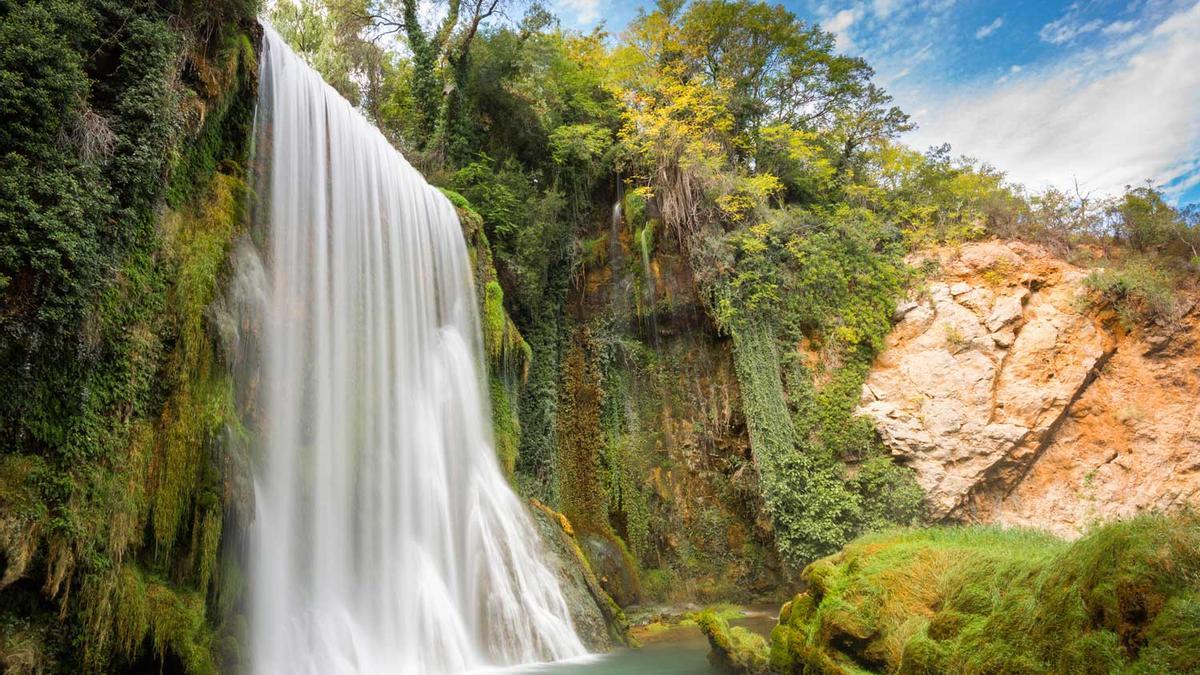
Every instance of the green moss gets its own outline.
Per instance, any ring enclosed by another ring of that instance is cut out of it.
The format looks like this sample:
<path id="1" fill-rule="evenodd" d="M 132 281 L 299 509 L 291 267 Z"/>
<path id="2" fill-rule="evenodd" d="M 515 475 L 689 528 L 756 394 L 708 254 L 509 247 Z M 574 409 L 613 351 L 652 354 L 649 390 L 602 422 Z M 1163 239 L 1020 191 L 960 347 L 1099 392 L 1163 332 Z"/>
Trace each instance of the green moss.
<path id="1" fill-rule="evenodd" d="M 235 417 L 232 381 L 219 364 L 205 325 L 205 309 L 215 298 L 216 286 L 233 234 L 241 220 L 245 187 L 236 177 L 215 174 L 201 205 L 168 214 L 164 221 L 164 248 L 175 269 L 175 282 L 168 292 L 168 305 L 174 309 L 176 347 L 166 363 L 169 374 L 177 383 L 163 410 L 158 434 L 159 444 L 152 485 L 152 523 L 159 555 L 169 555 L 180 527 L 181 520 L 201 485 L 205 448 L 213 443 L 224 426 Z M 211 559 L 201 566 L 211 570 Z"/>
<path id="2" fill-rule="evenodd" d="M 504 348 L 505 330 L 508 318 L 503 306 L 504 296 L 501 286 L 495 281 L 489 281 L 486 285 L 484 291 L 482 327 L 485 351 L 493 361 L 499 361 Z"/>
<path id="3" fill-rule="evenodd" d="M 512 402 L 512 394 L 502 378 L 492 375 L 489 379 L 489 390 L 493 423 L 493 430 L 496 446 L 496 452 L 502 467 L 510 480 L 514 477 L 520 434 L 519 420 Z"/>
<path id="4" fill-rule="evenodd" d="M 628 229 L 633 232 L 644 226 L 646 218 L 647 198 L 645 189 L 631 189 L 624 191 L 622 207 L 622 215 Z"/>
<path id="5" fill-rule="evenodd" d="M 714 611 L 703 611 L 696 616 L 696 623 L 708 640 L 710 647 L 708 658 L 711 664 L 723 672 L 741 674 L 764 673 L 768 671 L 769 659 L 769 650 L 767 642 L 763 637 L 742 627 L 730 627 L 722 615 Z"/>
<path id="6" fill-rule="evenodd" d="M 1184 513 L 1175 517 L 1145 516 L 1095 529 L 1073 545 L 1036 532 L 979 527 L 899 531 L 862 537 L 837 554 L 808 566 L 803 575 L 811 588 L 781 611 L 779 627 L 772 634 L 772 665 L 780 672 L 804 672 L 826 661 L 874 671 L 914 673 L 1055 673 L 1176 672 L 1200 661 L 1195 602 L 1200 588 L 1200 517 Z"/>
<path id="7" fill-rule="evenodd" d="M 458 192 L 444 187 L 439 189 L 443 194 L 459 212 L 460 218 L 468 228 L 475 225 L 481 226 L 483 221 L 482 217 L 474 208 L 470 203 L 468 199 Z"/>
<path id="8" fill-rule="evenodd" d="M 212 650 L 214 637 L 206 618 L 204 598 L 195 592 L 180 591 L 166 584 L 153 581 L 147 584 L 147 594 L 150 617 L 149 636 L 153 651 L 161 661 L 168 653 L 176 655 L 189 675 L 204 675 L 217 672 Z"/>

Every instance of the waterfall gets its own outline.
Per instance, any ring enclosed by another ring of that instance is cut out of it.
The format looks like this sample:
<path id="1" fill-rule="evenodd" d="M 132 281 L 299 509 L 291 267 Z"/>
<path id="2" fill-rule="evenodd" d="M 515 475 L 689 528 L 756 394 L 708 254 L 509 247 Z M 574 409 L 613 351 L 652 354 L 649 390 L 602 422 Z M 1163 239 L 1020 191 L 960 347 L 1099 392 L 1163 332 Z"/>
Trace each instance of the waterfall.
<path id="1" fill-rule="evenodd" d="M 483 666 L 559 659 L 584 654 L 556 579 L 540 558 L 540 543 L 525 508 L 509 488 L 493 453 L 488 409 L 482 394 L 482 348 L 469 258 L 454 207 L 416 172 L 374 127 L 300 59 L 270 27 L 265 27 L 256 129 L 256 227 L 267 283 L 257 396 L 262 407 L 252 547 L 250 639 L 255 673 L 461 673 Z"/>

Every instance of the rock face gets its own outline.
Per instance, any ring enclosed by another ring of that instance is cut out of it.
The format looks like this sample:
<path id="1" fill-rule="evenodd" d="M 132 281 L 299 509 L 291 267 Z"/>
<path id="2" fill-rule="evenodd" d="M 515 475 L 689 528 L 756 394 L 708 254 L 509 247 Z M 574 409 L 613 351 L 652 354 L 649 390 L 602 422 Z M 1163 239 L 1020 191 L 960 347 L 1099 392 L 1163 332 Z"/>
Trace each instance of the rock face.
<path id="1" fill-rule="evenodd" d="M 897 307 L 897 324 L 865 385 L 859 412 L 873 419 L 884 442 L 902 462 L 914 468 L 927 495 L 930 515 L 936 519 L 995 522 L 1043 527 L 1070 537 L 1092 522 L 1182 504 L 1200 495 L 1200 320 L 1190 311 L 1173 327 L 1124 333 L 1111 320 L 1082 311 L 1085 272 L 1032 245 L 991 241 L 932 252 L 942 271 L 917 295 Z"/>
<path id="2" fill-rule="evenodd" d="M 570 522 L 563 516 L 533 499 L 530 511 L 543 544 L 543 551 L 547 565 L 557 577 L 577 634 L 589 651 L 606 651 L 628 642 L 628 625 L 623 614 L 611 597 L 605 592 L 581 549 Z"/>

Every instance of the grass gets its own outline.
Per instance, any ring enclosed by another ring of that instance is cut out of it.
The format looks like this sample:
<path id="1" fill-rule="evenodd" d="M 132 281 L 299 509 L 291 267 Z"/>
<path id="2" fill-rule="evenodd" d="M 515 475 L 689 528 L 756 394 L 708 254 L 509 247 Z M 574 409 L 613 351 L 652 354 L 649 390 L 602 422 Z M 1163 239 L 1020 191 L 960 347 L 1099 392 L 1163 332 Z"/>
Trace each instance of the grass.
<path id="1" fill-rule="evenodd" d="M 1188 513 L 1175 516 L 1148 515 L 1098 528 L 1073 544 L 1034 531 L 971 527 L 898 530 L 858 538 L 838 554 L 813 562 L 802 574 L 809 588 L 784 606 L 770 644 L 770 668 L 780 673 L 1110 673 L 1195 672 L 1200 655 L 1200 516 Z"/>

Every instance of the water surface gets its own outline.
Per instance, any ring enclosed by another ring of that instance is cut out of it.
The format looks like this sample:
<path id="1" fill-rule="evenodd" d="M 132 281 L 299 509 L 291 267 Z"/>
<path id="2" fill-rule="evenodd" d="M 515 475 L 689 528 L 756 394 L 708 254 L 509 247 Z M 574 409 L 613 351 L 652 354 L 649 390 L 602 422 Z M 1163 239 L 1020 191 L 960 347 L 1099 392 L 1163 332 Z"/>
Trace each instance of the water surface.
<path id="1" fill-rule="evenodd" d="M 717 675 L 722 672 L 708 664 L 707 657 L 709 649 L 707 640 L 696 626 L 677 626 L 660 633 L 638 636 L 644 646 L 637 649 L 622 649 L 609 654 L 591 656 L 564 662 L 523 668 L 505 672 L 533 675 Z M 730 625 L 740 625 L 767 637 L 777 618 L 768 611 L 753 611 L 743 618 L 731 621 Z"/>

